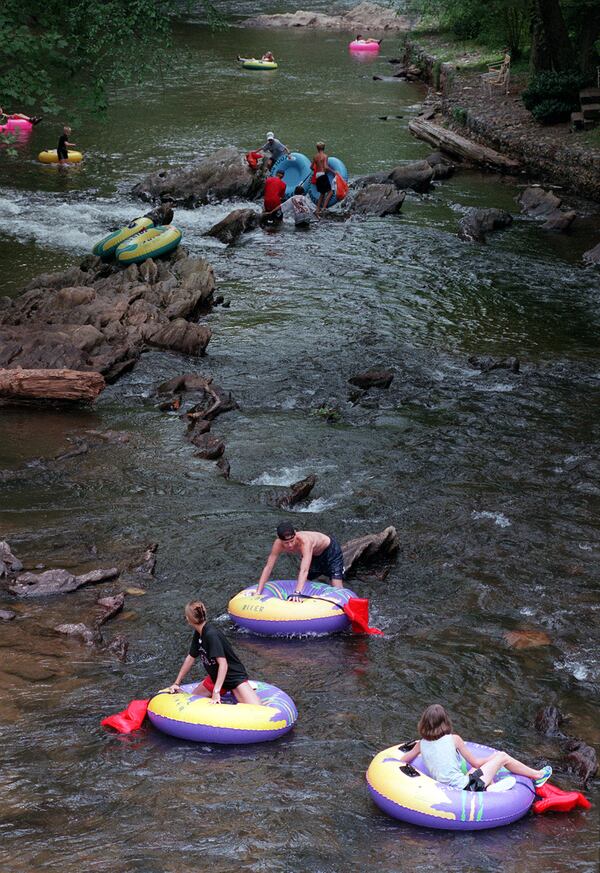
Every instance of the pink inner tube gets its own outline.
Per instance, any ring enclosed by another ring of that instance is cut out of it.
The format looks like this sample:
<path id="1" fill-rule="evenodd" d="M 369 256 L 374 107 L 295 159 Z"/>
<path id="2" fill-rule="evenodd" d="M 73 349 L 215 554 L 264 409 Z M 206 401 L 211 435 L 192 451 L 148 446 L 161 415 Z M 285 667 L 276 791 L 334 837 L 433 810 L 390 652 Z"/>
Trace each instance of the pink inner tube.
<path id="1" fill-rule="evenodd" d="M 370 43 L 360 42 L 355 40 L 349 43 L 349 47 L 350 51 L 365 52 L 379 52 L 380 48 L 380 44 L 376 42 Z"/>
<path id="2" fill-rule="evenodd" d="M 33 126 L 31 122 L 23 119 L 18 118 L 14 118 L 9 116 L 6 125 L 3 126 L 8 130 L 20 128 L 19 129 L 31 130 Z"/>

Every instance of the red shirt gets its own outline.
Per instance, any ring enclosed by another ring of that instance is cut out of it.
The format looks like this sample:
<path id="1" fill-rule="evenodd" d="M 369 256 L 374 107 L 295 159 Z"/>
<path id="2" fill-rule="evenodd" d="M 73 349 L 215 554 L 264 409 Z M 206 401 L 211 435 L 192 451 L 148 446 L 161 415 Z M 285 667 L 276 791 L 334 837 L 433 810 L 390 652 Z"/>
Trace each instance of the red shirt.
<path id="1" fill-rule="evenodd" d="M 267 178 L 265 182 L 264 199 L 264 207 L 265 211 L 271 211 L 281 206 L 286 190 L 286 185 L 283 180 L 276 176 L 272 176 Z"/>

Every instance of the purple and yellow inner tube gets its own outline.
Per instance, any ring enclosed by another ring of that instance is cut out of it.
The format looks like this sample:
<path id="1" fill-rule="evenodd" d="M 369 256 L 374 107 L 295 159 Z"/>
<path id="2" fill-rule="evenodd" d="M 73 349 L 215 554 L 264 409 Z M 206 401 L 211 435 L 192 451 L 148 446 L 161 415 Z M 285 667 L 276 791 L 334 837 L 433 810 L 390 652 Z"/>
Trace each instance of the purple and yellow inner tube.
<path id="1" fill-rule="evenodd" d="M 345 604 L 357 595 L 348 588 L 338 588 L 318 582 L 306 582 L 303 589 L 303 594 L 308 595 L 300 602 L 292 602 L 286 599 L 294 590 L 297 580 L 279 580 L 266 583 L 261 595 L 255 594 L 256 586 L 244 589 L 231 599 L 228 606 L 228 612 L 234 624 L 255 634 L 271 636 L 291 636 L 311 634 L 330 634 L 348 630 L 351 624 L 344 611 Z"/>
<path id="2" fill-rule="evenodd" d="M 171 694 L 166 690 L 159 691 L 150 701 L 147 713 L 153 725 L 160 731 L 179 738 L 193 741 L 224 744 L 248 744 L 274 740 L 290 731 L 298 718 L 297 709 L 292 699 L 278 687 L 264 682 L 251 681 L 262 705 L 238 704 L 231 692 L 223 695 L 221 704 L 215 706 L 209 698 L 195 696 L 191 693 L 200 683 L 182 685 L 182 693 Z"/>
<path id="3" fill-rule="evenodd" d="M 387 814 L 403 821 L 432 828 L 463 831 L 488 829 L 509 824 L 523 817 L 528 811 L 535 798 L 535 789 L 531 780 L 522 776 L 515 776 L 515 784 L 507 791 L 470 792 L 452 788 L 436 781 L 429 775 L 420 755 L 407 766 L 401 759 L 402 753 L 397 745 L 379 753 L 374 757 L 366 773 L 368 788 L 375 803 Z M 476 755 L 482 757 L 492 754 L 496 749 L 470 742 L 466 746 Z M 509 774 L 504 769 L 496 777 L 496 782 Z M 465 775 L 469 768 L 463 759 L 462 764 Z"/>

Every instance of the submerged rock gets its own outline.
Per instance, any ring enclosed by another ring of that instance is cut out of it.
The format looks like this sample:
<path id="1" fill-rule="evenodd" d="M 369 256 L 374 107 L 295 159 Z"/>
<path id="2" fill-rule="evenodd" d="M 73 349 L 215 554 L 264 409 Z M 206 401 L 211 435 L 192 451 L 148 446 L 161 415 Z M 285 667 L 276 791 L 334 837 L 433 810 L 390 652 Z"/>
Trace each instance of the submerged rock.
<path id="1" fill-rule="evenodd" d="M 218 438 L 207 433 L 201 435 L 194 441 L 194 445 L 200 450 L 194 454 L 197 457 L 209 460 L 215 460 L 222 456 L 225 450 L 225 443 Z"/>
<path id="2" fill-rule="evenodd" d="M 516 200 L 522 206 L 522 211 L 534 217 L 545 217 L 556 211 L 561 206 L 562 200 L 553 193 L 538 187 L 527 187 Z"/>
<path id="3" fill-rule="evenodd" d="M 529 629 L 521 629 L 517 630 L 504 632 L 504 637 L 507 643 L 510 647 L 518 650 L 546 646 L 551 644 L 551 640 L 549 636 L 545 631 Z"/>
<path id="4" fill-rule="evenodd" d="M 564 759 L 568 770 L 578 776 L 581 780 L 584 787 L 598 773 L 598 763 L 596 750 L 581 740 L 575 739 L 570 739 L 565 746 L 566 755 Z"/>
<path id="5" fill-rule="evenodd" d="M 535 716 L 534 723 L 535 729 L 546 736 L 557 737 L 565 737 L 564 733 L 560 729 L 565 719 L 557 706 L 551 705 L 540 708 Z"/>
<path id="6" fill-rule="evenodd" d="M 344 558 L 344 565 L 347 573 L 356 569 L 357 563 L 388 562 L 396 555 L 399 548 L 399 540 L 395 527 L 389 526 L 381 532 L 367 535 L 348 541 L 341 546 Z"/>
<path id="7" fill-rule="evenodd" d="M 460 221 L 458 235 L 461 240 L 484 243 L 486 242 L 486 233 L 509 226 L 513 220 L 512 216 L 504 210 L 493 208 L 472 208 L 468 212 Z"/>
<path id="8" fill-rule="evenodd" d="M 389 387 L 394 377 L 394 372 L 392 369 L 376 368 L 372 368 L 362 373 L 357 374 L 348 380 L 349 383 L 363 389 L 368 389 L 372 387 L 387 388 Z"/>
<path id="9" fill-rule="evenodd" d="M 255 171 L 251 170 L 243 154 L 232 145 L 222 148 L 191 166 L 164 170 L 151 174 L 133 188 L 132 193 L 143 200 L 151 202 L 169 199 L 177 204 L 193 208 L 205 204 L 235 198 L 251 199 L 261 193 L 264 186 L 265 171 L 261 168 Z"/>
<path id="10" fill-rule="evenodd" d="M 600 243 L 584 253 L 582 257 L 584 262 L 591 265 L 600 265 Z"/>
<path id="11" fill-rule="evenodd" d="M 96 627 L 100 627 L 120 612 L 121 612 L 124 606 L 125 598 L 125 593 L 118 593 L 120 594 L 100 598 L 96 601 L 97 605 L 101 607 L 102 613 L 96 621 Z"/>
<path id="12" fill-rule="evenodd" d="M 83 623 L 67 623 L 55 627 L 55 631 L 61 634 L 77 638 L 81 640 L 88 646 L 99 646 L 104 642 L 101 633 L 95 628 L 91 628 Z"/>
<path id="13" fill-rule="evenodd" d="M 440 150 L 432 153 L 425 158 L 426 162 L 432 167 L 434 174 L 434 179 L 446 179 L 453 175 L 455 171 L 455 166 Z"/>
<path id="14" fill-rule="evenodd" d="M 13 610 L 8 610 L 0 609 L 0 621 L 9 621 L 15 618 L 17 614 Z"/>
<path id="15" fill-rule="evenodd" d="M 216 238 L 226 244 L 232 244 L 243 234 L 255 229 L 259 225 L 261 214 L 255 210 L 250 208 L 233 210 L 223 219 L 208 230 L 204 235 Z"/>
<path id="16" fill-rule="evenodd" d="M 541 229 L 557 232 L 564 232 L 569 229 L 571 225 L 577 216 L 576 210 L 558 210 L 549 214 Z"/>
<path id="17" fill-rule="evenodd" d="M 108 381 L 112 381 L 133 365 L 145 348 L 155 346 L 194 355 L 204 354 L 211 336 L 210 328 L 196 324 L 197 317 L 211 306 L 215 284 L 212 267 L 205 260 L 189 258 L 183 249 L 178 249 L 169 259 L 125 267 L 104 263 L 98 258 L 88 257 L 81 265 L 59 273 L 40 275 L 0 311 L 0 367 L 53 370 L 98 371 Z"/>
<path id="18" fill-rule="evenodd" d="M 488 372 L 500 369 L 504 369 L 509 370 L 515 374 L 519 373 L 520 367 L 520 359 L 514 356 L 499 359 L 487 356 L 470 356 L 467 361 L 474 369 L 478 369 L 484 372 Z"/>

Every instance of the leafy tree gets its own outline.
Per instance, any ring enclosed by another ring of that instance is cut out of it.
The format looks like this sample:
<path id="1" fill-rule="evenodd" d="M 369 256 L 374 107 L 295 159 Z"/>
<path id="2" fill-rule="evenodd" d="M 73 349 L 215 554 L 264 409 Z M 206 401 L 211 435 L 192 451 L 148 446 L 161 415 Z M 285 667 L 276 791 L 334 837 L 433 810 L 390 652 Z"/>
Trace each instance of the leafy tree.
<path id="1" fill-rule="evenodd" d="M 0 104 L 10 112 L 36 106 L 44 112 L 54 111 L 73 100 L 95 110 L 106 108 L 108 87 L 139 79 L 150 69 L 157 70 L 170 44 L 171 16 L 181 8 L 166 0 L 65 0 L 1 0 L 0 11 Z M 209 0 L 204 0 L 204 6 L 213 22 L 218 15 Z"/>

